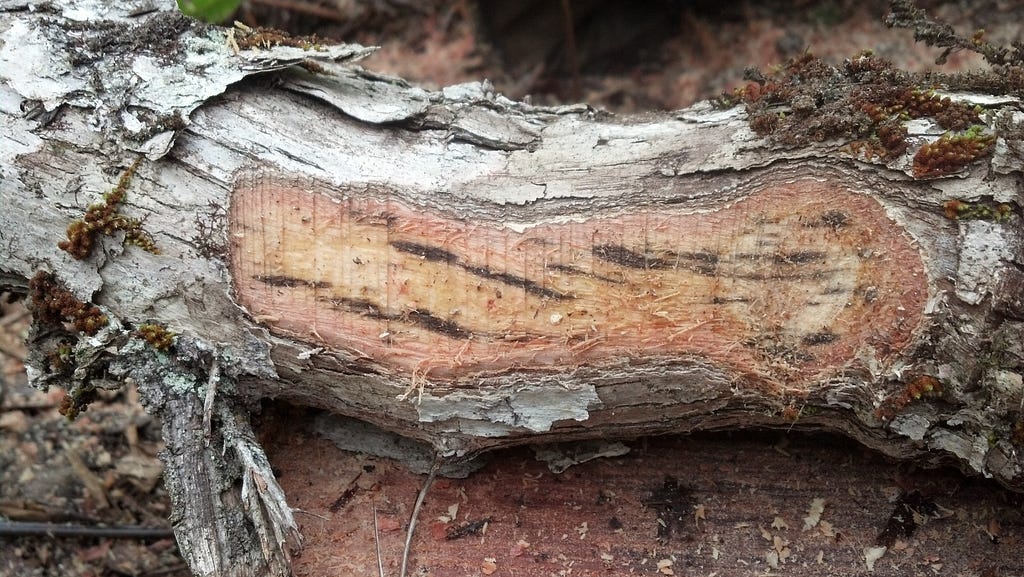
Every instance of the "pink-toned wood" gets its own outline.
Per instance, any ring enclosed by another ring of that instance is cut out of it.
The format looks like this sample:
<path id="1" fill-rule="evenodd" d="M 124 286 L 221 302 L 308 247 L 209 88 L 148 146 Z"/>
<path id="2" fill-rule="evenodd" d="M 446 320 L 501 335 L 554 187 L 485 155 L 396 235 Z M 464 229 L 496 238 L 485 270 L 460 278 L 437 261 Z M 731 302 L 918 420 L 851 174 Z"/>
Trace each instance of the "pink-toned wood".
<path id="1" fill-rule="evenodd" d="M 805 180 L 766 187 L 720 209 L 700 213 L 668 207 L 641 207 L 613 216 L 566 215 L 559 223 L 543 222 L 514 229 L 411 205 L 393 195 L 340 190 L 267 177 L 241 183 L 234 192 L 230 217 L 232 248 L 231 266 L 238 302 L 277 333 L 353 352 L 387 369 L 415 377 L 441 378 L 524 369 L 564 370 L 579 365 L 698 356 L 712 361 L 737 375 L 800 389 L 867 356 L 883 364 L 906 345 L 920 321 L 928 290 L 920 253 L 877 201 L 832 182 Z"/>

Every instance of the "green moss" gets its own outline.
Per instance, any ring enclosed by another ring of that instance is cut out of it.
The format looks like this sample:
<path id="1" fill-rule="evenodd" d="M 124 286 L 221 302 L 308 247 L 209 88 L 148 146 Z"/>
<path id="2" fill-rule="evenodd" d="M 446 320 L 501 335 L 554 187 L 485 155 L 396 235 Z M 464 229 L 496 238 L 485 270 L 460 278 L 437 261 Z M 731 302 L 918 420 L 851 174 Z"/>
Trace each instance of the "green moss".
<path id="1" fill-rule="evenodd" d="M 944 202 L 943 207 L 945 216 L 952 220 L 990 220 L 999 223 L 1006 222 L 1013 214 L 1010 204 L 987 202 L 978 202 L 972 203 L 955 199 Z"/>
<path id="2" fill-rule="evenodd" d="M 124 216 L 118 212 L 132 178 L 141 161 L 141 156 L 122 174 L 117 185 L 111 190 L 104 194 L 103 202 L 93 204 L 88 207 L 83 217 L 72 222 L 68 225 L 66 233 L 67 239 L 58 243 L 58 247 L 67 252 L 76 259 L 85 259 L 91 254 L 97 235 L 102 234 L 110 235 L 121 230 L 125 235 L 124 243 L 136 245 L 149 252 L 158 253 L 152 237 L 142 229 L 140 220 Z"/>
<path id="3" fill-rule="evenodd" d="M 875 411 L 875 417 L 882 421 L 890 421 L 901 411 L 911 404 L 924 398 L 938 398 L 943 394 L 944 388 L 938 379 L 929 375 L 920 375 L 905 383 L 901 389 L 884 400 Z"/>
<path id="4" fill-rule="evenodd" d="M 322 51 L 326 42 L 315 34 L 307 36 L 292 36 L 285 32 L 270 28 L 257 27 L 253 28 L 237 22 L 230 32 L 231 34 L 229 41 L 233 46 L 240 50 L 259 48 L 268 49 L 277 46 L 286 46 L 300 48 L 304 50 Z"/>
<path id="5" fill-rule="evenodd" d="M 173 344 L 176 334 L 168 330 L 161 325 L 154 323 L 144 323 L 138 327 L 137 334 L 147 342 L 155 349 L 161 352 L 165 352 L 169 350 Z"/>
<path id="6" fill-rule="evenodd" d="M 992 154 L 997 135 L 1005 140 L 1011 153 L 1024 158 L 1024 131 L 996 118 L 995 133 L 981 125 L 981 108 L 940 96 L 935 89 L 1011 95 L 1024 98 L 1024 44 L 1018 43 L 1009 48 L 988 43 L 980 30 L 968 36 L 957 35 L 951 26 L 933 20 L 907 0 L 894 0 L 886 23 L 892 27 L 913 29 L 916 39 L 945 50 L 936 61 L 940 63 L 954 50 L 977 51 L 992 66 L 991 70 L 948 74 L 939 72 L 911 73 L 895 68 L 891 63 L 867 51 L 834 67 L 806 52 L 767 74 L 755 70 L 747 71 L 748 85 L 717 101 L 722 106 L 745 105 L 752 130 L 778 145 L 794 148 L 825 141 L 845 142 L 845 150 L 856 158 L 890 161 L 904 155 L 909 147 L 905 123 L 911 119 L 928 118 L 947 131 L 938 140 L 923 145 L 914 155 L 912 173 L 917 179 L 948 175 Z"/>
<path id="7" fill-rule="evenodd" d="M 72 392 L 66 393 L 61 402 L 58 410 L 60 414 L 64 416 L 69 420 L 74 420 L 82 412 L 86 411 L 89 405 L 98 398 L 95 387 L 77 387 Z"/>
<path id="8" fill-rule="evenodd" d="M 924 144 L 915 155 L 913 161 L 913 173 L 915 178 L 927 178 L 941 176 L 956 172 L 978 159 L 991 155 L 995 147 L 996 138 L 994 134 L 985 133 L 983 126 L 975 125 L 963 133 L 946 132 L 936 141 Z"/>
<path id="9" fill-rule="evenodd" d="M 46 354 L 50 372 L 57 375 L 70 375 L 74 368 L 73 349 L 72 344 L 66 341 L 61 341 L 54 350 L 50 351 Z"/>
<path id="10" fill-rule="evenodd" d="M 748 74 L 751 83 L 722 100 L 723 104 L 743 103 L 746 107 L 751 128 L 758 134 L 782 146 L 797 147 L 824 141 L 842 141 L 851 155 L 867 159 L 892 160 L 904 154 L 909 146 L 905 121 L 929 117 L 948 132 L 937 141 L 923 146 L 914 156 L 914 177 L 923 178 L 948 174 L 992 153 L 996 137 L 980 125 L 980 108 L 955 101 L 937 94 L 931 86 L 922 85 L 919 77 L 897 69 L 889 62 L 866 51 L 836 68 L 807 52 L 768 75 L 755 71 Z"/>
<path id="11" fill-rule="evenodd" d="M 37 323 L 50 328 L 61 328 L 68 322 L 76 331 L 92 336 L 108 323 L 108 319 L 95 305 L 81 302 L 52 275 L 43 271 L 38 271 L 29 282 L 30 308 Z"/>

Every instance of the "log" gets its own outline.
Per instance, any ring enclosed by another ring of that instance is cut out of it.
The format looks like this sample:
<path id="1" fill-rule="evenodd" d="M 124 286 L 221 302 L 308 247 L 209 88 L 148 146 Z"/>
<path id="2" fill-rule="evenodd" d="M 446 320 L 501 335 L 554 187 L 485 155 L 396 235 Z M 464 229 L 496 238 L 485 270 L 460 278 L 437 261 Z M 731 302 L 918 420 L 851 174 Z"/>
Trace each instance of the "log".
<path id="1" fill-rule="evenodd" d="M 263 398 L 322 410 L 324 436 L 351 437 L 355 421 L 420 444 L 431 462 L 453 475 L 482 453 L 516 445 L 756 427 L 839 432 L 895 458 L 954 465 L 1023 490 L 1024 243 L 1021 230 L 1021 111 L 1011 76 L 1002 95 L 960 91 L 938 96 L 866 55 L 834 70 L 809 57 L 791 64 L 786 77 L 751 86 L 733 102 L 705 103 L 673 113 L 617 118 L 584 105 L 541 107 L 505 99 L 484 82 L 427 91 L 353 65 L 371 49 L 194 23 L 165 5 L 131 2 L 86 15 L 60 3 L 7 3 L 0 13 L 0 112 L 1 286 L 30 294 L 35 316 L 29 374 L 37 386 L 65 386 L 69 416 L 85 410 L 94 390 L 134 380 L 149 410 L 162 416 L 177 540 L 196 575 L 285 575 L 300 539 L 296 523 L 248 419 Z M 816 79 L 847 95 L 824 104 L 778 90 Z"/>

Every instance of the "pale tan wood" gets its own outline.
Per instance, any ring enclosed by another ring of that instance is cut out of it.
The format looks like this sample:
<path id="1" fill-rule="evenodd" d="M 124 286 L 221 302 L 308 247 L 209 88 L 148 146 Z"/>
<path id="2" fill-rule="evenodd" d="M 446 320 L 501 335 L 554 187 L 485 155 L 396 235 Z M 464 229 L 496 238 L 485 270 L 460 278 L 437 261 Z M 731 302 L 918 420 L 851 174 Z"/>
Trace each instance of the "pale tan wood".
<path id="1" fill-rule="evenodd" d="M 517 223 L 516 228 L 475 221 L 463 211 L 443 213 L 407 204 L 400 190 L 352 190 L 313 185 L 297 186 L 287 177 L 262 176 L 235 186 L 229 220 L 234 284 L 239 303 L 274 332 L 353 353 L 380 372 L 392 371 L 411 379 L 446 381 L 520 371 L 557 371 L 629 361 L 633 367 L 696 355 L 728 368 L 734 379 L 781 392 L 802 390 L 870 362 L 884 372 L 909 342 L 920 324 L 929 290 L 921 255 L 878 201 L 846 189 L 841 180 L 803 179 L 746 187 L 740 200 L 700 211 L 674 206 L 623 206 L 619 215 L 595 215 L 585 204 L 560 214 L 557 222 Z"/>

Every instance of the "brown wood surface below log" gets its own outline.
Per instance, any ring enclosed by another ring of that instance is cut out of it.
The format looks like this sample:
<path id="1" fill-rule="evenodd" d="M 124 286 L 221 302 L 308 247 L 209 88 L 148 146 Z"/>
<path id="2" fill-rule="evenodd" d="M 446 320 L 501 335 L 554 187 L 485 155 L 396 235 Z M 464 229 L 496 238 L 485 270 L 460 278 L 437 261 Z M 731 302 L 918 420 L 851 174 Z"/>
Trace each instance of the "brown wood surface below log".
<path id="1" fill-rule="evenodd" d="M 921 320 L 928 289 L 921 256 L 910 239 L 874 198 L 851 191 L 838 181 L 803 179 L 749 190 L 746 198 L 714 210 L 696 212 L 668 205 L 626 208 L 622 214 L 588 215 L 585 204 L 556 222 L 494 224 L 412 205 L 388 190 L 337 189 L 315 184 L 298 187 L 293 179 L 266 176 L 238 181 L 230 215 L 233 278 L 240 303 L 277 333 L 346 350 L 407 376 L 439 379 L 523 369 L 566 370 L 582 364 L 601 366 L 602 360 L 628 358 L 635 362 L 694 355 L 710 359 L 747 381 L 799 391 L 841 371 L 858 356 L 869 354 L 883 366 L 905 347 Z"/>
<path id="2" fill-rule="evenodd" d="M 452 577 L 492 574 L 496 576 L 701 575 L 755 576 L 770 572 L 792 576 L 1019 575 L 1023 573 L 1024 516 L 1019 495 L 1006 494 L 990 482 L 966 478 L 951 470 L 919 470 L 897 465 L 848 441 L 830 436 L 762 432 L 639 440 L 625 456 L 592 460 L 555 475 L 526 448 L 494 453 L 488 465 L 465 479 L 437 479 L 427 494 L 411 549 L 409 575 Z M 282 474 L 281 481 L 299 515 L 307 546 L 294 562 L 297 576 L 345 575 L 377 577 L 376 541 L 379 545 L 385 575 L 397 575 L 413 503 L 426 478 L 391 460 L 342 451 L 294 424 L 307 420 L 295 414 L 272 416 L 263 431 L 270 460 Z M 911 494 L 919 497 L 912 509 L 900 509 Z"/>

